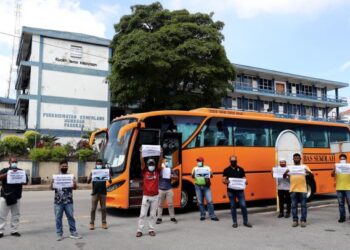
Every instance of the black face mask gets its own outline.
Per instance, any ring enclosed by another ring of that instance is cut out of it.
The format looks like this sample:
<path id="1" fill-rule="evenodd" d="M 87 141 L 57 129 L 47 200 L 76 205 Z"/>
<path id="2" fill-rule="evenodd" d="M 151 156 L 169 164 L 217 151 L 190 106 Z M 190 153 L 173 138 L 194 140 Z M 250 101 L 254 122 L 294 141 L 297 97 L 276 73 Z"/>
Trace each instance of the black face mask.
<path id="1" fill-rule="evenodd" d="M 68 168 L 61 168 L 61 173 L 66 174 L 68 170 Z"/>
<path id="2" fill-rule="evenodd" d="M 237 160 L 231 160 L 230 162 L 232 167 L 236 167 L 237 165 Z"/>

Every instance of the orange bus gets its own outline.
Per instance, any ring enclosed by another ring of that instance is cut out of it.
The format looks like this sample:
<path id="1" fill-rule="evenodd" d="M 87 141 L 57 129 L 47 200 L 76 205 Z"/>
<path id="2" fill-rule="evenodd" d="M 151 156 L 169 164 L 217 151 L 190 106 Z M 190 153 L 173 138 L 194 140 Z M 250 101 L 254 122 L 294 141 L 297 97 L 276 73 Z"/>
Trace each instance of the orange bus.
<path id="1" fill-rule="evenodd" d="M 192 205 L 195 197 L 194 186 L 194 181 L 191 177 L 191 170 L 196 164 L 196 158 L 201 155 L 205 160 L 205 165 L 209 165 L 213 172 L 212 187 L 213 203 L 228 203 L 226 187 L 221 181 L 223 169 L 229 165 L 229 156 L 235 154 L 238 158 L 238 164 L 245 169 L 247 179 L 249 184 L 245 190 L 246 200 L 257 200 L 274 198 L 276 194 L 275 181 L 272 177 L 271 170 L 275 163 L 275 143 L 278 136 L 283 130 L 290 129 L 296 133 L 303 145 L 303 163 L 309 166 L 314 174 L 314 178 L 307 178 L 308 195 L 328 193 L 335 192 L 335 184 L 331 174 L 335 161 L 335 155 L 330 152 L 330 142 L 349 141 L 350 137 L 348 126 L 344 124 L 327 122 L 279 118 L 272 114 L 267 114 L 218 109 L 202 108 L 196 110 L 186 111 L 158 111 L 127 115 L 114 119 L 109 128 L 98 130 L 91 135 L 90 145 L 103 138 L 98 145 L 102 158 L 112 169 L 114 173 L 112 183 L 107 185 L 107 206 L 126 209 L 140 206 L 142 195 L 142 179 L 140 167 L 140 144 L 155 144 L 160 143 L 163 149 L 163 154 L 171 161 L 173 168 L 179 175 L 179 181 L 173 184 L 175 207 L 186 209 Z"/>

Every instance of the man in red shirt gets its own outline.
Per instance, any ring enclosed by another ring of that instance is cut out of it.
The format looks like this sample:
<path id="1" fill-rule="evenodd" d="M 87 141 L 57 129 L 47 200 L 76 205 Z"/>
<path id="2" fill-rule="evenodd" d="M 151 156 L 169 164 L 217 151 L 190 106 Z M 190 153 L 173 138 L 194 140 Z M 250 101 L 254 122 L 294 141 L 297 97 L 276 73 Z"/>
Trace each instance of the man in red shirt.
<path id="1" fill-rule="evenodd" d="M 154 225 L 156 217 L 156 213 L 158 204 L 158 194 L 159 174 L 161 170 L 161 163 L 162 161 L 161 156 L 158 161 L 158 165 L 156 167 L 156 162 L 153 158 L 149 158 L 145 163 L 145 159 L 141 157 L 140 159 L 141 163 L 141 168 L 143 175 L 143 195 L 140 214 L 137 232 L 136 237 L 141 237 L 145 222 L 145 218 L 147 214 L 150 207 L 150 217 L 148 222 L 149 226 L 149 236 L 155 236 Z"/>

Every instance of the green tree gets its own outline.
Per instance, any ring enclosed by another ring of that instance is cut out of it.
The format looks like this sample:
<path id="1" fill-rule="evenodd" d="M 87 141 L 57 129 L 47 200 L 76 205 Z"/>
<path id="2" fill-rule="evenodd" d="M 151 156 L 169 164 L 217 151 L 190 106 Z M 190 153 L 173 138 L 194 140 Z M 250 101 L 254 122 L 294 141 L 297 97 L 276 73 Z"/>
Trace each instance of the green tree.
<path id="1" fill-rule="evenodd" d="M 164 9 L 158 1 L 150 5 L 136 5 L 131 7 L 132 14 L 123 16 L 115 27 L 116 33 L 111 44 L 113 55 L 111 59 L 112 71 L 109 78 L 112 97 L 112 101 L 124 106 L 132 104 L 139 104 L 140 108 L 144 110 L 167 109 L 190 109 L 204 106 L 211 107 L 218 107 L 222 99 L 231 88 L 229 81 L 235 78 L 234 68 L 227 58 L 222 42 L 224 38 L 221 32 L 224 26 L 223 22 L 211 20 L 214 14 L 190 13 L 186 10 L 171 11 Z"/>

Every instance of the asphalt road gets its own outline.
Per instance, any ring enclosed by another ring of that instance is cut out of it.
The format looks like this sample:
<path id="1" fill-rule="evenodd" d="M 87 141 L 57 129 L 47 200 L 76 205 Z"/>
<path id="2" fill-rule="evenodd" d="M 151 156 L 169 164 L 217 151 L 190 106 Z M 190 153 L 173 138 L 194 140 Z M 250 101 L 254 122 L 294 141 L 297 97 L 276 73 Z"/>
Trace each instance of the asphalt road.
<path id="1" fill-rule="evenodd" d="M 152 237 L 145 234 L 140 238 L 135 238 L 138 218 L 138 211 L 123 211 L 110 209 L 107 218 L 110 229 L 106 230 L 100 228 L 100 215 L 98 211 L 96 224 L 98 228 L 93 231 L 89 231 L 90 190 L 79 190 L 74 192 L 75 214 L 78 230 L 84 239 L 76 240 L 68 238 L 69 234 L 67 222 L 64 220 L 64 240 L 60 242 L 56 241 L 53 207 L 53 192 L 48 191 L 24 192 L 21 205 L 21 222 L 19 231 L 22 235 L 19 239 L 9 235 L 9 229 L 8 225 L 4 237 L 0 239 L 0 250 L 15 249 L 58 249 L 62 250 L 75 249 L 81 250 L 92 249 L 214 249 L 349 249 L 350 243 L 350 222 L 338 223 L 338 208 L 336 204 L 320 205 L 308 208 L 308 224 L 306 228 L 291 228 L 292 219 L 277 219 L 275 212 L 250 213 L 249 218 L 254 228 L 244 228 L 240 214 L 239 216 L 239 227 L 235 229 L 231 227 L 232 223 L 229 209 L 222 206 L 216 212 L 221 221 L 217 222 L 207 220 L 199 222 L 199 213 L 195 211 L 177 215 L 178 224 L 170 223 L 168 215 L 163 218 L 164 222 L 156 227 L 156 237 Z M 248 210 L 256 212 L 260 209 L 249 207 Z M 256 205 L 261 206 L 262 202 Z"/>

